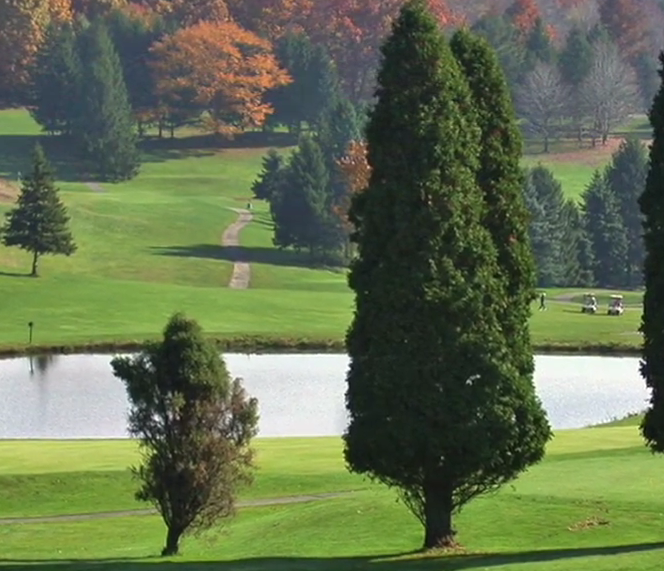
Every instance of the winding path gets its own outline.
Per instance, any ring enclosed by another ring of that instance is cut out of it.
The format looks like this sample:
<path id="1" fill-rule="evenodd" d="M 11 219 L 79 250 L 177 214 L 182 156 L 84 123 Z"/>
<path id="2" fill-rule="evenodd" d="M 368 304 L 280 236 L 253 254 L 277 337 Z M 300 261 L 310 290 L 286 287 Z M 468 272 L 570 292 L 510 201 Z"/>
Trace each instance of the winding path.
<path id="1" fill-rule="evenodd" d="M 248 289 L 251 276 L 251 269 L 249 261 L 242 259 L 243 251 L 240 247 L 239 240 L 239 234 L 253 219 L 253 215 L 249 210 L 242 209 L 230 208 L 239 215 L 236 221 L 226 228 L 222 236 L 222 245 L 228 253 L 230 259 L 233 260 L 233 269 L 231 278 L 228 287 L 232 289 Z"/>
<path id="2" fill-rule="evenodd" d="M 66 514 L 50 516 L 41 516 L 14 518 L 0 518 L 0 526 L 7 525 L 37 524 L 97 520 L 124 517 L 153 515 L 157 513 L 155 509 L 136 509 L 130 510 L 75 514 Z M 283 497 L 277 498 L 251 500 L 237 503 L 237 508 L 263 507 L 269 506 L 299 504 L 336 498 L 351 495 L 353 491 L 337 492 Z"/>

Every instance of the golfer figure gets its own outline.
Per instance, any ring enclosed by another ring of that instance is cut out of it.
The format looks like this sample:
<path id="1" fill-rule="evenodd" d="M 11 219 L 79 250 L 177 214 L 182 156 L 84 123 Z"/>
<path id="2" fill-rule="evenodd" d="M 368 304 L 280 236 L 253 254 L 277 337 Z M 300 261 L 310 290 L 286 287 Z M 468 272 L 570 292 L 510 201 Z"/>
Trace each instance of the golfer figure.
<path id="1" fill-rule="evenodd" d="M 540 301 L 539 310 L 541 311 L 546 310 L 546 293 L 542 292 L 540 295 Z"/>

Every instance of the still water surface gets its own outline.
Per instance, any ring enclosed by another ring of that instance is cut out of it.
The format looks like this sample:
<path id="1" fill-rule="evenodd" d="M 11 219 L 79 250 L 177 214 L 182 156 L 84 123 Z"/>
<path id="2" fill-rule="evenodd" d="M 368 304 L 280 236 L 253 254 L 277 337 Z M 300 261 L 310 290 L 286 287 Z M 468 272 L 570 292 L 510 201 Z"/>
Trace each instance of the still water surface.
<path id="1" fill-rule="evenodd" d="M 0 439 L 17 438 L 126 438 L 127 401 L 123 384 L 113 376 L 109 364 L 112 357 L 107 355 L 69 355 L 44 358 L 23 358 L 0 360 Z M 249 393 L 259 399 L 260 415 L 260 436 L 324 436 L 341 434 L 346 426 L 344 402 L 345 376 L 348 360 L 347 356 L 323 354 L 256 355 L 226 354 L 225 358 L 231 374 L 242 378 Z M 535 383 L 553 427 L 558 429 L 582 427 L 644 409 L 648 394 L 638 373 L 638 358 L 574 356 L 537 356 Z"/>

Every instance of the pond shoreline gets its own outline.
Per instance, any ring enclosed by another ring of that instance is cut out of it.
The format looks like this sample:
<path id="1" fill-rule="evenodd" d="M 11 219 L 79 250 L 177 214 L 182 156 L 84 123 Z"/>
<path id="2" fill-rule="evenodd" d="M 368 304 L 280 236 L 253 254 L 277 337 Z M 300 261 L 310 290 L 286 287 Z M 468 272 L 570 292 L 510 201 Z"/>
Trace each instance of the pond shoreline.
<path id="1" fill-rule="evenodd" d="M 309 354 L 313 353 L 346 354 L 343 339 L 312 339 L 256 337 L 247 336 L 223 338 L 211 337 L 221 352 L 248 354 L 273 354 L 294 353 Z M 111 354 L 135 352 L 139 351 L 147 340 L 140 341 L 117 341 L 59 344 L 43 344 L 0 346 L 0 359 L 12 358 L 35 355 Z M 550 343 L 535 343 L 532 348 L 536 354 L 547 355 L 607 356 L 626 357 L 640 356 L 641 349 L 640 345 L 617 343 L 586 343 L 582 344 Z"/>

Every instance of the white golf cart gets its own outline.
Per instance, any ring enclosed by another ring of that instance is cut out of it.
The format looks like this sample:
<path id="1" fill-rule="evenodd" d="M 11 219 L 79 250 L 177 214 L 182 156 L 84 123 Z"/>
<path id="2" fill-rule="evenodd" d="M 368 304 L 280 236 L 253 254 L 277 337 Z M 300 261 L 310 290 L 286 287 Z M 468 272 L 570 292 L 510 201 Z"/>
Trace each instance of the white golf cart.
<path id="1" fill-rule="evenodd" d="M 596 296 L 592 293 L 586 293 L 584 296 L 583 303 L 581 309 L 582 313 L 596 314 L 598 308 L 597 303 Z"/>
<path id="2" fill-rule="evenodd" d="M 621 295 L 611 295 L 610 298 L 607 313 L 609 315 L 621 316 L 624 313 L 623 296 Z"/>

